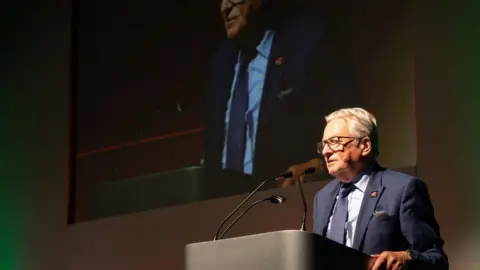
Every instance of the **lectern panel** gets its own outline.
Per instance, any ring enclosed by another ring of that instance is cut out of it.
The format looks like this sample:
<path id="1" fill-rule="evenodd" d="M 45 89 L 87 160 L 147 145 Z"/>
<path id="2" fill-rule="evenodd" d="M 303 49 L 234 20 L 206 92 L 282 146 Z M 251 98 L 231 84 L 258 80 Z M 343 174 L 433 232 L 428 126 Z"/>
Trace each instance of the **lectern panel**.
<path id="1" fill-rule="evenodd" d="M 213 241 L 190 244 L 185 247 L 185 262 L 186 270 L 248 270 L 296 270 L 327 269 L 331 270 L 340 269 L 359 270 L 367 269 L 370 256 L 339 244 L 314 233 L 294 230 L 286 230 Z"/>

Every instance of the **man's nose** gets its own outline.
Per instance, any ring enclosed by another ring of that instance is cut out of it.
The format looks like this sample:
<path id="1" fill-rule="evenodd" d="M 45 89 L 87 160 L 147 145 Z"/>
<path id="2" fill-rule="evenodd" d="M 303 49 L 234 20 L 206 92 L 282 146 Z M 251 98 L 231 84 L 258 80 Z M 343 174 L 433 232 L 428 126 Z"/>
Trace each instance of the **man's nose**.
<path id="1" fill-rule="evenodd" d="M 327 157 L 333 153 L 332 149 L 330 148 L 328 144 L 327 144 L 323 147 L 322 151 L 322 155 L 325 157 Z"/>

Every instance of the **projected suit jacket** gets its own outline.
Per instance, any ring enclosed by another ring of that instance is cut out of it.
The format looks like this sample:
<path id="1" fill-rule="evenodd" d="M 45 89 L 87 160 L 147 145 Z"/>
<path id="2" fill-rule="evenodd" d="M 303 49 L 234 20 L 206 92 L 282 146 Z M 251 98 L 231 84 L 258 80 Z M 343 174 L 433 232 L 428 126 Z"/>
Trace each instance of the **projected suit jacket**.
<path id="1" fill-rule="evenodd" d="M 354 78 L 352 62 L 348 52 L 348 42 L 344 30 L 330 28 L 319 19 L 298 17 L 288 21 L 275 30 L 266 71 L 258 121 L 252 176 L 255 181 L 272 177 L 282 172 L 295 163 L 303 162 L 316 157 L 316 143 L 321 139 L 324 126 L 324 115 L 345 106 L 361 105 Z M 225 136 L 225 115 L 234 76 L 234 69 L 239 52 L 233 41 L 226 41 L 212 60 L 208 93 L 206 121 L 204 168 L 210 181 L 222 181 L 219 173 L 222 169 L 222 158 Z"/>

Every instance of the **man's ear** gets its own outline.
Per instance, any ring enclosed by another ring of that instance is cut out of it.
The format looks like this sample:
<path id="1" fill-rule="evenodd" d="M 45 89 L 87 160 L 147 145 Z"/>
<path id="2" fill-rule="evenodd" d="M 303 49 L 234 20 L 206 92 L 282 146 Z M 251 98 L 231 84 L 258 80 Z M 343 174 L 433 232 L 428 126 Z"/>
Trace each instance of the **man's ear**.
<path id="1" fill-rule="evenodd" d="M 367 156 L 371 154 L 372 150 L 372 144 L 371 140 L 367 137 L 365 138 L 363 138 L 361 142 L 360 147 L 362 150 L 361 156 Z"/>

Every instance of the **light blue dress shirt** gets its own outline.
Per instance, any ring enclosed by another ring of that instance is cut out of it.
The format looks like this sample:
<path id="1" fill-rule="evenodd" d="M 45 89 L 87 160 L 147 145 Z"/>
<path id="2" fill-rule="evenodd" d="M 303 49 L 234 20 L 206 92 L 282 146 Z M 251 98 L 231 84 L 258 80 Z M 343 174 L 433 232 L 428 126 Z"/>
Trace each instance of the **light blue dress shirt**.
<path id="1" fill-rule="evenodd" d="M 354 236 L 360 210 L 364 196 L 365 191 L 368 185 L 370 177 L 370 173 L 362 173 L 359 180 L 354 183 L 355 187 L 353 191 L 349 193 L 347 197 L 348 205 L 348 217 L 347 221 L 345 225 L 346 233 L 346 240 L 345 245 L 349 247 L 353 247 Z M 327 236 L 331 227 L 332 215 L 329 219 Z M 336 206 L 335 202 L 335 206 L 332 213 L 334 213 Z M 339 195 L 337 195 L 337 201 Z"/>
<path id="2" fill-rule="evenodd" d="M 260 44 L 256 47 L 257 53 L 256 57 L 251 60 L 248 67 L 248 108 L 245 117 L 247 123 L 246 134 L 246 145 L 244 159 L 244 173 L 251 175 L 253 171 L 253 164 L 257 131 L 261 99 L 262 99 L 264 83 L 267 70 L 269 56 L 274 34 L 271 30 L 267 30 Z M 235 67 L 235 73 L 231 89 L 230 97 L 227 103 L 225 121 L 224 144 L 222 158 L 222 167 L 226 169 L 226 145 L 229 127 L 230 110 L 234 91 L 238 73 L 240 57 L 240 53 L 239 53 Z"/>

